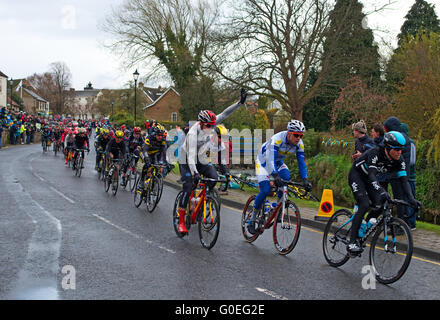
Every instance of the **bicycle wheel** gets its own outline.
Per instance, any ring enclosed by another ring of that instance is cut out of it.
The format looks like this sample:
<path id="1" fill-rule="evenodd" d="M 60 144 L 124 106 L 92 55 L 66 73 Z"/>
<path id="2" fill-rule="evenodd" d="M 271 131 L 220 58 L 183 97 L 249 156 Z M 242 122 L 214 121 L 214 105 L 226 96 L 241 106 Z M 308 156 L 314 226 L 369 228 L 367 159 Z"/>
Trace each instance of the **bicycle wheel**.
<path id="1" fill-rule="evenodd" d="M 245 240 L 250 243 L 254 242 L 258 237 L 261 234 L 257 232 L 257 233 L 253 235 L 249 233 L 247 228 L 249 219 L 250 219 L 254 204 L 256 196 L 252 195 L 247 201 L 243 210 L 242 214 L 241 225 L 242 233 L 244 237 Z"/>
<path id="2" fill-rule="evenodd" d="M 82 173 L 82 169 L 84 161 L 84 158 L 81 156 L 79 159 L 77 169 L 77 171 L 78 175 L 77 173 L 78 178 L 80 178 Z"/>
<path id="3" fill-rule="evenodd" d="M 107 172 L 107 171 L 103 174 L 105 175 L 104 178 L 104 186 L 105 192 L 108 192 L 110 188 L 110 187 L 112 184 L 112 175 L 109 175 L 109 172 Z M 112 169 L 108 170 L 110 171 Z"/>
<path id="4" fill-rule="evenodd" d="M 390 284 L 400 279 L 408 268 L 412 257 L 413 249 L 413 242 L 412 235 L 406 223 L 402 220 L 398 218 L 392 218 L 387 224 L 387 231 L 384 227 L 384 223 L 380 225 L 375 233 L 371 242 L 370 253 L 370 264 L 375 272 L 377 281 L 384 284 Z"/>
<path id="5" fill-rule="evenodd" d="M 279 254 L 284 255 L 288 254 L 293 250 L 296 245 L 299 238 L 301 227 L 301 218 L 299 209 L 294 202 L 287 201 L 285 209 L 283 215 L 281 206 L 275 218 L 273 229 L 273 240 L 275 248 Z"/>
<path id="6" fill-rule="evenodd" d="M 146 200 L 147 212 L 152 213 L 156 207 L 160 199 L 159 197 L 160 191 L 160 184 L 159 180 L 156 176 L 152 176 L 147 190 L 146 193 L 147 193 Z"/>
<path id="7" fill-rule="evenodd" d="M 139 179 L 139 177 L 137 171 L 137 170 L 132 168 L 131 170 L 130 168 L 130 174 L 128 182 L 129 184 L 129 188 L 132 193 L 134 191 Z"/>
<path id="8" fill-rule="evenodd" d="M 112 182 L 111 187 L 112 185 L 112 193 L 114 197 L 117 193 L 119 184 L 119 171 L 116 167 L 113 172 Z"/>
<path id="9" fill-rule="evenodd" d="M 142 203 L 144 195 L 144 192 L 142 188 L 141 190 L 141 186 L 143 183 L 140 178 L 139 178 L 135 187 L 134 199 L 134 203 L 137 209 Z"/>
<path id="10" fill-rule="evenodd" d="M 200 240 L 202 246 L 209 250 L 214 246 L 218 238 L 220 227 L 220 211 L 218 203 L 216 199 L 207 195 L 206 202 L 205 211 L 206 215 L 204 217 L 204 212 L 203 207 L 199 210 L 198 223 L 198 228 Z"/>
<path id="11" fill-rule="evenodd" d="M 157 201 L 159 202 L 161 198 L 163 191 L 163 177 L 162 175 L 158 175 L 157 178 L 157 180 L 159 184 L 159 192 L 158 199 Z"/>
<path id="12" fill-rule="evenodd" d="M 329 265 L 336 267 L 342 266 L 344 264 L 349 260 L 349 256 L 346 247 L 349 241 L 351 226 L 352 213 L 348 210 L 342 209 L 335 212 L 328 222 L 325 228 L 323 238 L 323 250 L 324 256 Z"/>
<path id="13" fill-rule="evenodd" d="M 184 237 L 186 234 L 181 233 L 178 231 L 179 219 L 179 212 L 178 214 L 179 205 L 181 197 L 183 197 L 184 193 L 183 191 L 180 191 L 176 197 L 173 209 L 173 224 L 174 230 L 177 236 L 180 238 Z M 189 216 L 186 213 L 185 222 L 186 226 L 189 232 L 190 229 L 190 225 L 191 225 Z M 187 210 L 185 211 L 189 212 L 189 206 L 187 206 Z"/>

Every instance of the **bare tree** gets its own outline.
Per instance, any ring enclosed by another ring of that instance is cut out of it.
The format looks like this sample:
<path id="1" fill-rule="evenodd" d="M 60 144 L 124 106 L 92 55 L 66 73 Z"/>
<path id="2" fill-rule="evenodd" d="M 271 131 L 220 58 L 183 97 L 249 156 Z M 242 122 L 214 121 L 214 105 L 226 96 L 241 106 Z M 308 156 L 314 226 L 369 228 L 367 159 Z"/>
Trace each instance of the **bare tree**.
<path id="1" fill-rule="evenodd" d="M 64 110 L 66 106 L 67 96 L 66 90 L 67 91 L 71 85 L 71 81 L 72 75 L 67 65 L 63 62 L 55 62 L 50 64 L 50 72 L 52 75 L 56 90 L 56 97 L 55 104 L 53 108 L 55 114 L 60 114 L 64 113 Z"/>
<path id="2" fill-rule="evenodd" d="M 208 68 L 216 72 L 224 79 L 254 91 L 259 94 L 278 100 L 284 109 L 297 119 L 302 119 L 304 105 L 315 95 L 325 76 L 334 66 L 329 64 L 329 54 L 323 55 L 323 48 L 326 38 L 330 44 L 336 44 L 342 30 L 344 19 L 350 15 L 351 6 L 349 5 L 339 25 L 334 26 L 330 29 L 330 14 L 334 3 L 327 0 L 236 0 L 230 3 L 234 9 L 231 17 L 225 17 L 226 21 L 215 38 L 217 45 L 211 45 L 206 57 L 209 62 Z M 313 86 L 308 86 L 307 80 L 312 67 L 321 70 Z M 329 47 L 327 53 L 337 48 Z"/>

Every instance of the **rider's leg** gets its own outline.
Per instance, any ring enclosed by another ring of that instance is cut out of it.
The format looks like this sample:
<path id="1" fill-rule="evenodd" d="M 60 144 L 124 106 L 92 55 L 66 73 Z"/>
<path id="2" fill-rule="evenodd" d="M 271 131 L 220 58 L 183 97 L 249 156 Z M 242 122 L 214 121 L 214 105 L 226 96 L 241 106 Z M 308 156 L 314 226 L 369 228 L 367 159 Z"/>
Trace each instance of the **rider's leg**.
<path id="1" fill-rule="evenodd" d="M 349 173 L 348 180 L 354 196 L 357 206 L 357 211 L 353 217 L 350 238 L 347 248 L 352 248 L 352 252 L 358 252 L 362 250 L 357 243 L 359 229 L 365 214 L 369 208 L 370 202 L 366 187 L 366 184 L 356 169 L 352 168 Z"/>
<path id="2" fill-rule="evenodd" d="M 290 172 L 286 164 L 283 164 L 278 170 L 279 175 L 281 179 L 286 180 L 290 180 Z M 277 195 L 279 200 L 281 198 L 283 194 L 282 190 L 278 190 Z"/>
<path id="3" fill-rule="evenodd" d="M 196 167 L 200 174 L 202 174 L 204 177 L 216 180 L 218 180 L 218 174 L 215 168 L 212 164 L 205 164 L 207 165 L 202 164 L 198 164 Z M 215 186 L 217 182 L 207 182 L 207 191 L 208 193 L 215 188 Z"/>
<path id="4" fill-rule="evenodd" d="M 183 189 L 184 193 L 180 200 L 179 205 L 179 222 L 178 231 L 181 233 L 188 233 L 185 223 L 185 216 L 186 210 L 188 203 L 189 198 L 192 190 L 193 182 L 192 176 L 188 165 L 179 165 L 181 175 L 181 179 L 184 183 L 183 184 Z"/>

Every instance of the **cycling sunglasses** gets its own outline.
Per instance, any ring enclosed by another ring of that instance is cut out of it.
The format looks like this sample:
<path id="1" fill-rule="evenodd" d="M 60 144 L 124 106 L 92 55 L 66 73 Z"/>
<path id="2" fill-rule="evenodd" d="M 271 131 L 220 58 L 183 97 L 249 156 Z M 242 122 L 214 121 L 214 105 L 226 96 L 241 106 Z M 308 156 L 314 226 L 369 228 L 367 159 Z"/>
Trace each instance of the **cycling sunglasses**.
<path id="1" fill-rule="evenodd" d="M 295 133 L 291 131 L 288 133 L 292 134 L 295 138 L 300 138 L 305 134 L 299 133 Z"/>
<path id="2" fill-rule="evenodd" d="M 204 123 L 203 125 L 208 128 L 211 128 L 215 126 L 213 125 L 208 123 Z"/>

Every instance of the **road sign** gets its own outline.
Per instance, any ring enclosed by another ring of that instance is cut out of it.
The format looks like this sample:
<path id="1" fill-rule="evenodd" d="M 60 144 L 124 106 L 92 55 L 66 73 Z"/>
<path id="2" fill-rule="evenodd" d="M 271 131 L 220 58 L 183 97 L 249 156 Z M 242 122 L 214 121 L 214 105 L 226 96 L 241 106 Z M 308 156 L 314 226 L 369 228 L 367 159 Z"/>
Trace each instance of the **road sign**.
<path id="1" fill-rule="evenodd" d="M 317 216 L 315 216 L 315 220 L 320 221 L 328 221 L 333 214 L 334 214 L 334 210 L 333 193 L 331 189 L 324 189 L 323 192 L 319 209 Z"/>

